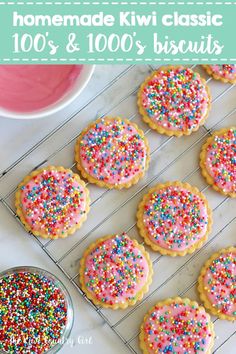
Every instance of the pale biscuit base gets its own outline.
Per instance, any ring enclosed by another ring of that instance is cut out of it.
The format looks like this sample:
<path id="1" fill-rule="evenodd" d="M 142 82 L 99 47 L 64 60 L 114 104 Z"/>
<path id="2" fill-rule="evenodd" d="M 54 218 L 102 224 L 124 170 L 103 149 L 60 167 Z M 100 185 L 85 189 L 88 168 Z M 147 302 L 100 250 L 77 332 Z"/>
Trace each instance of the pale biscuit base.
<path id="1" fill-rule="evenodd" d="M 150 150 L 148 141 L 143 132 L 135 123 L 131 122 L 127 119 L 125 119 L 118 117 L 110 118 L 112 117 L 103 117 L 105 118 L 100 118 L 93 122 L 88 127 L 84 129 L 77 140 L 75 147 L 75 159 L 77 168 L 80 172 L 83 177 L 91 183 L 95 184 L 102 188 L 115 189 L 129 188 L 133 185 L 137 184 L 140 179 L 143 178 L 149 166 L 150 158 Z M 80 143 L 84 136 L 95 124 L 99 123 L 103 119 L 113 120 L 115 119 L 119 121 L 123 121 L 127 124 L 131 124 L 135 128 L 137 132 L 143 139 L 146 147 L 146 160 L 145 169 L 135 176 L 127 183 L 115 184 L 110 184 L 95 178 L 85 171 L 82 164 L 80 157 Z"/>
<path id="2" fill-rule="evenodd" d="M 203 307 L 199 306 L 199 304 L 195 301 L 191 301 L 190 299 L 186 298 L 174 297 L 176 298 L 169 298 L 160 302 L 159 302 L 149 310 L 147 314 L 145 316 L 142 324 L 140 330 L 139 340 L 140 346 L 143 352 L 143 354 L 150 354 L 145 342 L 145 335 L 143 326 L 145 322 L 153 311 L 155 307 L 159 305 L 160 306 L 169 305 L 173 303 L 174 302 L 178 304 L 182 304 L 183 302 L 188 305 L 191 306 L 197 307 L 200 309 L 204 309 Z M 206 316 L 208 317 L 209 324 L 209 328 L 212 335 L 211 338 L 211 343 L 209 349 L 206 353 L 207 354 L 211 354 L 214 343 L 214 338 L 215 334 L 214 330 L 214 326 L 209 316 L 206 312 Z"/>
<path id="3" fill-rule="evenodd" d="M 214 307 L 208 298 L 206 294 L 206 292 L 204 288 L 204 277 L 209 267 L 214 259 L 218 258 L 221 254 L 229 252 L 235 252 L 236 254 L 236 249 L 235 247 L 231 247 L 227 249 L 222 249 L 218 252 L 213 254 L 207 261 L 201 270 L 198 280 L 198 289 L 200 296 L 201 299 L 203 303 L 204 307 L 208 309 L 210 313 L 224 320 L 234 321 L 236 320 L 236 316 L 232 316 L 228 315 L 222 313 Z"/>
<path id="4" fill-rule="evenodd" d="M 189 135 L 194 132 L 198 130 L 200 126 L 204 125 L 205 122 L 208 117 L 211 107 L 211 96 L 209 88 L 207 85 L 206 81 L 198 74 L 200 78 L 202 83 L 205 87 L 209 98 L 209 102 L 207 111 L 205 115 L 202 119 L 198 126 L 190 130 L 182 131 L 177 131 L 169 129 L 167 129 L 157 124 L 149 117 L 142 104 L 142 93 L 144 89 L 147 84 L 155 75 L 158 72 L 169 69 L 175 69 L 183 66 L 162 66 L 156 70 L 148 77 L 145 80 L 140 87 L 140 88 L 138 92 L 138 102 L 137 100 L 139 111 L 143 119 L 152 129 L 157 131 L 158 133 L 167 135 L 168 136 L 173 136 L 180 137 L 184 135 Z"/>
<path id="5" fill-rule="evenodd" d="M 187 254 L 192 254 L 195 250 L 200 248 L 206 241 L 210 232 L 211 232 L 213 220 L 212 219 L 212 211 L 206 198 L 196 187 L 194 187 L 187 183 L 184 183 L 177 181 L 173 182 L 167 182 L 163 184 L 158 184 L 147 193 L 143 198 L 138 207 L 137 216 L 137 224 L 139 231 L 140 235 L 144 238 L 145 243 L 151 247 L 155 251 L 157 251 L 163 255 L 168 255 L 173 257 L 178 256 L 184 256 Z M 150 240 L 148 231 L 143 222 L 143 215 L 144 207 L 150 196 L 154 192 L 163 189 L 170 186 L 173 186 L 185 188 L 191 192 L 199 196 L 204 202 L 206 206 L 207 210 L 208 218 L 208 222 L 206 234 L 197 242 L 189 248 L 182 251 L 171 251 L 173 250 L 163 248 Z"/>
<path id="6" fill-rule="evenodd" d="M 80 177 L 72 171 L 61 166 L 48 166 L 38 170 L 33 171 L 30 175 L 27 175 L 24 179 L 18 186 L 15 197 L 15 202 L 16 212 L 25 228 L 29 232 L 36 236 L 39 236 L 45 239 L 52 239 L 65 238 L 72 234 L 82 226 L 83 222 L 87 219 L 87 215 L 90 209 L 90 201 L 89 192 L 84 181 L 82 181 Z M 56 171 L 54 170 L 68 173 L 73 174 L 73 177 L 77 179 L 80 185 L 84 188 L 86 196 L 86 207 L 85 212 L 79 223 L 75 225 L 66 231 L 62 234 L 52 237 L 48 234 L 41 231 L 37 231 L 33 230 L 26 220 L 23 212 L 21 206 L 21 187 L 22 187 L 32 180 L 32 178 L 36 176 L 44 171 Z"/>
<path id="7" fill-rule="evenodd" d="M 206 71 L 208 74 L 209 75 L 215 79 L 216 80 L 222 81 L 224 83 L 228 83 L 235 84 L 236 82 L 236 76 L 235 79 L 228 79 L 221 76 L 216 73 L 214 73 L 212 69 L 211 69 L 209 65 L 202 65 L 202 66 Z"/>
<path id="8" fill-rule="evenodd" d="M 152 281 L 153 271 L 152 263 L 149 254 L 142 245 L 137 242 L 136 240 L 132 239 L 135 247 L 139 248 L 143 255 L 146 259 L 148 264 L 149 270 L 148 278 L 145 284 L 141 290 L 135 295 L 135 299 L 130 300 L 123 303 L 117 303 L 112 305 L 104 303 L 98 300 L 89 290 L 86 286 L 84 281 L 85 265 L 87 256 L 102 242 L 110 238 L 115 235 L 108 235 L 97 240 L 88 247 L 84 253 L 82 258 L 80 262 L 80 281 L 81 287 L 83 291 L 86 295 L 95 305 L 100 306 L 104 308 L 109 308 L 113 310 L 121 309 L 125 309 L 129 306 L 133 306 L 134 305 L 143 298 L 144 294 L 148 292 L 150 285 Z"/>
<path id="9" fill-rule="evenodd" d="M 235 127 L 230 127 L 228 128 L 224 128 L 218 131 L 215 131 L 212 135 L 212 136 L 208 138 L 204 145 L 202 147 L 200 155 L 200 166 L 202 174 L 205 178 L 208 184 L 211 185 L 214 190 L 222 194 L 222 195 L 229 196 L 233 198 L 236 198 L 236 192 L 224 192 L 223 189 L 222 189 L 216 185 L 214 179 L 208 172 L 205 164 L 207 152 L 207 149 L 209 145 L 213 140 L 215 136 L 223 135 L 225 133 L 230 129 L 234 128 Z"/>

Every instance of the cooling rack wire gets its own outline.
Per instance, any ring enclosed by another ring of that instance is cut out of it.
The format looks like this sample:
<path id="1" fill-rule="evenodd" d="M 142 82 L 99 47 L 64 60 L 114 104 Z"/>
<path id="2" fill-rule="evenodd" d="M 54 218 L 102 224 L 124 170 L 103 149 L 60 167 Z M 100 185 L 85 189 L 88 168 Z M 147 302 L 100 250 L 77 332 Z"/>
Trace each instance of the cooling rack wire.
<path id="1" fill-rule="evenodd" d="M 112 115 L 119 115 L 127 118 L 137 123 L 144 131 L 150 142 L 151 154 L 151 162 L 149 170 L 143 180 L 128 190 L 117 191 L 101 189 L 88 183 L 91 196 L 91 210 L 87 221 L 79 231 L 74 235 L 65 240 L 43 240 L 33 236 L 36 242 L 76 288 L 78 292 L 93 308 L 132 353 L 140 353 L 138 343 L 139 327 L 146 311 L 158 301 L 166 297 L 177 296 L 185 296 L 195 300 L 199 300 L 196 288 L 197 277 L 202 265 L 211 254 L 221 248 L 235 244 L 235 229 L 236 214 L 235 201 L 226 197 L 219 195 L 208 186 L 201 175 L 198 162 L 200 148 L 212 131 L 232 125 L 236 120 L 236 85 L 224 84 L 215 81 L 207 75 L 199 65 L 192 65 L 193 69 L 201 73 L 206 79 L 212 94 L 212 109 L 209 117 L 204 126 L 188 137 L 177 138 L 158 135 L 150 129 L 143 123 L 137 110 L 136 99 L 136 93 L 139 86 L 146 76 L 155 68 L 151 65 L 139 66 L 132 65 L 121 67 L 120 72 L 109 82 L 77 112 L 68 118 L 42 139 L 0 174 L 0 186 L 2 182 L 5 193 L 0 201 L 17 221 L 21 223 L 15 212 L 14 203 L 14 196 L 18 184 L 25 175 L 36 169 L 48 164 L 62 165 L 76 171 L 75 164 L 73 160 L 73 150 L 76 139 L 88 122 L 101 116 Z M 94 305 L 81 290 L 78 278 L 79 270 L 79 261 L 86 247 L 97 238 L 106 234 L 117 233 L 124 231 L 142 243 L 136 227 L 135 215 L 137 206 L 139 201 L 149 188 L 159 182 L 163 182 L 169 180 L 181 180 L 197 186 L 207 197 L 213 210 L 214 223 L 212 232 L 204 246 L 191 255 L 171 259 L 154 252 L 149 249 L 154 269 L 154 278 L 149 290 L 141 302 L 132 307 L 122 311 L 105 310 Z M 221 321 L 217 317 L 212 317 L 217 335 L 214 353 L 232 353 L 236 345 L 235 324 Z M 112 70 L 113 66 L 107 66 L 104 70 Z"/>

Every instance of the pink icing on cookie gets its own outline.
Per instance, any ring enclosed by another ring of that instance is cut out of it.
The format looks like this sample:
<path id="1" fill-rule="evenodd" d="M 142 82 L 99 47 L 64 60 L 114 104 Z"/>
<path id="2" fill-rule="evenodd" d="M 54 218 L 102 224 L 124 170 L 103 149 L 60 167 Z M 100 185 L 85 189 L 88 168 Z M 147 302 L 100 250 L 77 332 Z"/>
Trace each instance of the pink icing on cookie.
<path id="1" fill-rule="evenodd" d="M 206 234 L 208 221 L 208 213 L 205 201 L 196 194 L 185 188 L 178 186 L 167 186 L 156 191 L 152 192 L 145 204 L 143 210 L 143 222 L 148 232 L 150 240 L 154 243 L 165 249 L 168 249 L 174 251 L 182 251 L 189 248 L 200 240 Z"/>
<path id="2" fill-rule="evenodd" d="M 236 65 L 222 64 L 224 65 L 209 65 L 210 68 L 213 74 L 215 74 L 219 77 L 230 81 L 232 80 L 236 80 Z"/>
<path id="3" fill-rule="evenodd" d="M 236 193 L 236 128 L 231 128 L 227 132 L 215 136 L 207 148 L 206 161 L 205 163 L 207 171 L 214 180 L 215 184 L 226 193 Z"/>
<path id="4" fill-rule="evenodd" d="M 86 210 L 86 199 L 85 188 L 79 182 L 71 172 L 53 169 L 55 170 L 45 170 L 35 176 L 27 183 L 21 187 L 21 209 L 25 219 L 32 231 L 40 231 L 52 236 L 56 236 L 63 233 L 79 223 Z"/>
<path id="5" fill-rule="evenodd" d="M 209 353 L 209 349 L 211 345 L 212 335 L 209 325 L 209 316 L 206 314 L 204 309 L 196 306 L 192 306 L 184 302 L 182 303 L 173 303 L 161 305 L 157 304 L 151 313 L 145 321 L 143 325 L 144 339 L 148 353 L 152 354 L 157 353 L 169 353 L 188 354 Z"/>
<path id="6" fill-rule="evenodd" d="M 181 131 L 190 131 L 198 126 L 206 116 L 209 108 L 209 95 L 205 86 L 202 82 L 199 74 L 194 72 L 188 68 L 180 67 L 172 68 L 158 71 L 153 76 L 146 84 L 141 93 L 141 103 L 147 115 L 155 124 L 168 130 Z"/>
<path id="7" fill-rule="evenodd" d="M 114 235 L 98 244 L 85 258 L 85 265 L 84 282 L 86 287 L 98 301 L 111 305 L 123 303 L 136 298 L 138 292 L 143 288 L 147 281 L 149 272 L 149 267 L 148 262 L 142 252 L 126 234 Z"/>
<path id="8" fill-rule="evenodd" d="M 92 126 L 86 134 L 85 134 L 80 142 L 80 162 L 85 171 L 91 176 L 100 181 L 102 181 L 111 185 L 117 185 L 127 183 L 137 176 L 144 172 L 146 164 L 147 150 L 144 140 L 134 126 L 126 121 L 118 119 L 102 119 Z"/>
<path id="9" fill-rule="evenodd" d="M 236 248 L 235 252 L 231 252 L 223 253 L 213 260 L 211 264 L 208 268 L 205 274 L 204 279 L 204 289 L 207 297 L 210 302 L 214 307 L 218 311 L 223 314 L 236 317 Z"/>

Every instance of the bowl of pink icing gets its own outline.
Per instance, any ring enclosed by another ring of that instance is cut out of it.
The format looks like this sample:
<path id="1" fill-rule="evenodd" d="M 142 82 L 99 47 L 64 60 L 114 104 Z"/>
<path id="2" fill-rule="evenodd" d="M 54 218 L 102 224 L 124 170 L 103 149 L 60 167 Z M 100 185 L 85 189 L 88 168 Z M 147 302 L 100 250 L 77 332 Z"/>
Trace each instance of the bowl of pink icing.
<path id="1" fill-rule="evenodd" d="M 94 66 L 90 65 L 0 65 L 0 117 L 19 119 L 28 119 L 45 117 L 53 114 L 64 108 L 77 98 L 81 93 L 87 84 L 94 70 Z"/>

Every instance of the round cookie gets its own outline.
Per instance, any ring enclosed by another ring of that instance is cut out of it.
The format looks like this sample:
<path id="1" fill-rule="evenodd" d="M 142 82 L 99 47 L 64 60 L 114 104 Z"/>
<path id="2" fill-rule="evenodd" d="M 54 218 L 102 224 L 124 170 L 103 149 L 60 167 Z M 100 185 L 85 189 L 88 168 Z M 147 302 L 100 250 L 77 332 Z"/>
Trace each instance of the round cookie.
<path id="1" fill-rule="evenodd" d="M 82 223 L 86 220 L 90 202 L 89 196 L 89 192 L 84 183 L 77 174 L 74 174 L 71 170 L 61 167 L 47 166 L 49 167 L 34 171 L 21 182 L 16 193 L 16 211 L 22 222 L 27 230 L 32 232 L 36 236 L 53 239 L 64 238 L 73 233 L 81 227 Z"/>
<path id="2" fill-rule="evenodd" d="M 185 298 L 184 299 L 177 297 L 178 298 L 168 299 L 158 303 L 145 315 L 139 338 L 140 340 L 140 346 L 144 354 L 166 353 L 191 354 L 210 354 L 214 341 L 214 331 L 213 324 L 210 319 L 210 316 L 206 313 L 204 308 L 199 306 L 197 303 Z"/>
<path id="3" fill-rule="evenodd" d="M 230 128 L 225 128 L 218 131 L 214 132 L 212 136 L 208 138 L 205 144 L 203 145 L 200 156 L 200 165 L 203 175 L 207 181 L 216 191 L 234 198 L 236 197 L 236 131 L 236 127 L 232 127 Z"/>
<path id="4" fill-rule="evenodd" d="M 77 167 L 85 178 L 90 182 L 96 184 L 101 187 L 121 189 L 122 187 L 128 188 L 132 185 L 137 183 L 140 178 L 144 176 L 149 164 L 149 147 L 148 142 L 144 135 L 143 131 L 139 129 L 137 125 L 126 119 L 116 118 L 106 118 L 99 119 L 87 127 L 81 134 L 77 141 L 75 149 L 75 159 L 77 163 Z"/>
<path id="5" fill-rule="evenodd" d="M 112 235 L 99 239 L 86 250 L 81 261 L 80 274 L 80 281 L 82 286 L 82 290 L 86 293 L 87 297 L 92 300 L 94 304 L 107 308 L 116 309 L 120 308 L 124 309 L 142 299 L 144 294 L 148 291 L 149 286 L 152 280 L 152 273 L 153 275 L 152 264 L 149 255 L 142 246 L 135 240 L 131 239 L 124 233 L 120 235 Z"/>
<path id="6" fill-rule="evenodd" d="M 236 247 L 230 247 L 230 248 L 221 250 L 211 256 L 211 258 L 207 261 L 202 269 L 198 280 L 200 297 L 203 302 L 205 307 L 214 315 L 218 316 L 219 318 L 232 321 L 236 320 Z"/>
<path id="7" fill-rule="evenodd" d="M 226 83 L 230 83 L 232 84 L 236 83 L 236 65 L 231 64 L 224 64 L 222 65 L 203 65 L 203 66 L 209 75 L 213 77 L 214 79 L 219 80 Z"/>
<path id="8" fill-rule="evenodd" d="M 212 213 L 207 201 L 203 194 L 195 187 L 190 186 L 188 183 L 182 183 L 178 182 L 168 182 L 164 184 L 158 184 L 145 195 L 139 205 L 137 215 L 137 225 L 141 235 L 146 243 L 151 246 L 153 250 L 158 251 L 163 255 L 178 256 L 183 256 L 189 253 L 193 253 L 196 249 L 201 247 L 206 240 L 211 230 L 212 224 Z"/>
<path id="9" fill-rule="evenodd" d="M 31 354 L 56 353 L 67 339 L 70 333 L 73 321 L 73 309 L 71 300 L 69 295 L 64 287 L 53 275 L 39 268 L 27 267 L 17 267 L 0 274 L 0 352 L 8 354 Z"/>
<path id="10" fill-rule="evenodd" d="M 180 66 L 161 67 L 150 75 L 141 86 L 138 95 L 138 107 L 144 121 L 149 124 L 151 128 L 162 134 L 179 137 L 183 135 L 189 135 L 194 131 L 198 130 L 199 126 L 204 124 L 209 112 L 211 99 L 208 87 L 204 79 L 197 73 L 191 69 Z"/>

